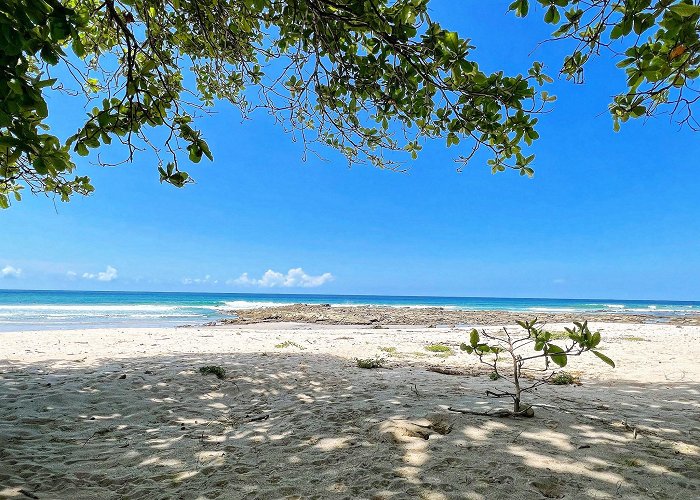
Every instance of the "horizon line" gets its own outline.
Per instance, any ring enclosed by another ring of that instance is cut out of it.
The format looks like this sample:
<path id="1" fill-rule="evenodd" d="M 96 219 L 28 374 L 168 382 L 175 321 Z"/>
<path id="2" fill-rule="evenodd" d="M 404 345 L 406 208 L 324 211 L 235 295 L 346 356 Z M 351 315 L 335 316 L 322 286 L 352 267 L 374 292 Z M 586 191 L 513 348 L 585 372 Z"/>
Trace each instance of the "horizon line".
<path id="1" fill-rule="evenodd" d="M 81 293 L 87 292 L 94 293 L 128 293 L 181 294 L 230 295 L 260 295 L 299 296 L 315 296 L 352 297 L 382 297 L 405 298 L 452 299 L 508 299 L 531 300 L 540 300 L 599 301 L 644 302 L 700 303 L 700 300 L 677 299 L 635 299 L 576 297 L 548 297 L 514 296 L 442 295 L 411 295 L 377 294 L 327 293 L 261 292 L 220 292 L 198 291 L 169 291 L 135 290 L 99 290 L 77 289 L 22 289 L 0 288 L 0 292 L 58 292 Z"/>

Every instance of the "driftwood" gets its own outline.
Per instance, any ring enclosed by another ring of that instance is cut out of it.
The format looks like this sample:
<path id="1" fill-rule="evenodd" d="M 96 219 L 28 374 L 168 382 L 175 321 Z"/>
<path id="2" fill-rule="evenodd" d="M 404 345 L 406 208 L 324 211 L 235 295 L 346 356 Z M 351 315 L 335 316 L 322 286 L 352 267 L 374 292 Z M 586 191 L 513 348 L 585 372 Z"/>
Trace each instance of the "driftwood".
<path id="1" fill-rule="evenodd" d="M 497 417 L 505 418 L 508 417 L 525 417 L 530 418 L 534 416 L 534 411 L 532 407 L 528 407 L 518 412 L 514 412 L 504 408 L 498 408 L 485 411 L 478 411 L 474 410 L 449 407 L 447 410 L 460 413 L 482 416 Z"/>
<path id="2" fill-rule="evenodd" d="M 436 366 L 428 366 L 427 371 L 448 375 L 468 375 L 469 373 L 468 371 L 462 370 L 455 368 Z"/>
<path id="3" fill-rule="evenodd" d="M 244 422 L 248 423 L 253 422 L 263 421 L 268 419 L 270 415 L 268 414 L 264 414 L 262 415 L 256 416 L 249 418 Z"/>

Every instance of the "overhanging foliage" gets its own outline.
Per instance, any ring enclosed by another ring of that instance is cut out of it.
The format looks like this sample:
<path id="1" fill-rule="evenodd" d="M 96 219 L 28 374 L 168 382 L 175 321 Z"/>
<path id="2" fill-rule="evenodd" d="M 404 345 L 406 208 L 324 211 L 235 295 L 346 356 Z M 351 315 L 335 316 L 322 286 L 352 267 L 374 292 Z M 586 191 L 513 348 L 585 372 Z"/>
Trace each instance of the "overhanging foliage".
<path id="1" fill-rule="evenodd" d="M 538 88 L 550 80 L 536 61 L 525 75 L 486 74 L 473 59 L 471 42 L 430 19 L 427 0 L 5 0 L 0 4 L 0 207 L 6 208 L 26 187 L 68 201 L 74 193 L 89 194 L 93 189 L 87 176 L 74 176 L 74 154 L 85 156 L 117 139 L 126 146 L 128 162 L 143 148 L 155 151 L 161 181 L 181 187 L 192 180 L 181 167 L 183 158 L 195 163 L 214 156 L 196 124 L 196 118 L 211 111 L 216 101 L 229 101 L 246 117 L 261 107 L 311 148 L 316 142 L 339 150 L 351 163 L 366 162 L 381 168 L 401 169 L 399 152 L 416 159 L 425 139 L 440 139 L 459 149 L 455 160 L 466 164 L 480 148 L 491 152 L 489 164 L 494 173 L 510 168 L 531 176 L 533 157 L 522 150 L 538 138 L 536 115 L 552 97 Z M 690 0 L 537 0 L 545 9 L 544 20 L 557 26 L 555 37 L 574 39 L 579 44 L 563 64 L 562 74 L 581 82 L 585 64 L 591 57 L 620 39 L 625 52 L 619 64 L 628 73 L 628 86 L 610 105 L 616 128 L 627 119 L 652 113 L 665 103 L 684 113 L 680 121 L 695 126 L 691 108 L 698 96 L 691 84 L 698 75 L 698 7 Z M 63 92 L 84 98 L 90 110 L 75 134 L 63 141 L 47 128 L 47 92 Z M 517 0 L 509 6 L 519 17 L 529 14 L 529 0 Z M 97 155 L 98 164 L 108 164 Z"/>

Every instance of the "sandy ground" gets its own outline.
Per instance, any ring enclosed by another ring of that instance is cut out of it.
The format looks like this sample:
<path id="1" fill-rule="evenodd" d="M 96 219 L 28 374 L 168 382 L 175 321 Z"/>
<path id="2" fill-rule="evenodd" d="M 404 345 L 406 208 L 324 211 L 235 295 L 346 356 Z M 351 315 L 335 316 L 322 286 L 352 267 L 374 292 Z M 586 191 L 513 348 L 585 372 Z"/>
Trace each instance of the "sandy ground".
<path id="1" fill-rule="evenodd" d="M 486 389 L 504 387 L 505 381 L 492 381 L 459 346 L 468 332 L 452 328 L 396 327 L 388 328 L 271 324 L 202 328 L 3 333 L 0 337 L 0 498 L 342 498 L 517 499 L 560 498 L 617 498 L 698 499 L 700 488 L 700 326 L 597 324 L 604 336 L 604 352 L 619 365 L 613 370 L 592 356 L 571 359 L 569 371 L 580 371 L 580 386 L 544 386 L 530 397 L 537 414 L 529 420 L 449 413 L 447 406 L 481 408 L 505 403 L 485 397 Z M 356 367 L 354 357 L 384 356 L 388 369 L 367 370 Z M 426 366 L 460 367 L 470 374 L 456 377 L 428 371 Z M 426 351 L 425 346 L 434 342 L 453 346 L 455 354 L 447 357 Z M 197 371 L 202 365 L 220 365 L 227 370 L 224 380 Z"/>

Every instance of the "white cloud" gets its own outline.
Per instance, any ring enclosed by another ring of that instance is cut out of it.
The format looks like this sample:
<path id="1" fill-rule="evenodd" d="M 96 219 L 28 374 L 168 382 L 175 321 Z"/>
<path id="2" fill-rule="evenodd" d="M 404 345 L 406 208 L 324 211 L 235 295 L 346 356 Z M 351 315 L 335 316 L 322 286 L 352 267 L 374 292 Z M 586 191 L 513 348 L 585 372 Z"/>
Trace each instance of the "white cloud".
<path id="1" fill-rule="evenodd" d="M 218 284 L 219 280 L 212 280 L 210 275 L 207 275 L 203 278 L 184 278 L 182 279 L 182 283 L 186 285 L 197 284 Z"/>
<path id="2" fill-rule="evenodd" d="M 0 276 L 4 278 L 19 278 L 22 274 L 22 268 L 16 268 L 10 265 L 6 265 L 5 267 L 0 270 Z"/>
<path id="3" fill-rule="evenodd" d="M 254 285 L 256 282 L 256 280 L 252 279 L 248 276 L 248 273 L 243 273 L 239 278 L 235 279 L 231 279 L 226 281 L 226 284 L 231 285 Z"/>
<path id="4" fill-rule="evenodd" d="M 68 271 L 67 270 L 66 275 L 69 279 L 73 280 L 77 277 L 77 273 L 73 271 Z"/>
<path id="5" fill-rule="evenodd" d="M 112 266 L 108 265 L 105 271 L 96 273 L 83 273 L 82 278 L 106 282 L 114 281 L 118 276 L 118 270 Z M 70 271 L 67 275 L 71 276 Z"/>
<path id="6" fill-rule="evenodd" d="M 280 287 L 302 287 L 306 288 L 313 287 L 317 287 L 333 280 L 334 276 L 330 273 L 324 273 L 320 275 L 314 276 L 306 274 L 302 268 L 292 268 L 285 274 L 268 269 L 260 279 L 251 278 L 248 273 L 244 273 L 237 279 L 227 281 L 227 284 L 233 285 L 256 286 L 265 288 Z"/>

